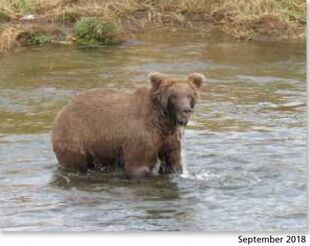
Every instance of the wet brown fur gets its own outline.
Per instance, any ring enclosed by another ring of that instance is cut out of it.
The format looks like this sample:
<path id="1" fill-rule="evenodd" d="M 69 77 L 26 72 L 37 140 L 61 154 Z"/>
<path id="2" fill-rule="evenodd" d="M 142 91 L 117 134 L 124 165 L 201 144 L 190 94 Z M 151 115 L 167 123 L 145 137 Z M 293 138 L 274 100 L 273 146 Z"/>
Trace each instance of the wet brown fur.
<path id="1" fill-rule="evenodd" d="M 125 173 L 128 177 L 140 177 L 151 176 L 158 159 L 161 161 L 161 173 L 182 172 L 181 159 L 181 150 L 180 127 L 162 102 L 168 102 L 168 88 L 179 90 L 190 93 L 195 101 L 198 99 L 200 80 L 198 88 L 194 80 L 172 80 L 157 73 L 151 78 L 152 88 L 138 88 L 133 94 L 103 89 L 92 90 L 82 93 L 77 97 L 57 115 L 52 132 L 53 149 L 59 162 L 59 168 L 63 170 L 84 172 L 90 169 L 97 170 L 113 169 L 117 165 L 124 169 Z"/>

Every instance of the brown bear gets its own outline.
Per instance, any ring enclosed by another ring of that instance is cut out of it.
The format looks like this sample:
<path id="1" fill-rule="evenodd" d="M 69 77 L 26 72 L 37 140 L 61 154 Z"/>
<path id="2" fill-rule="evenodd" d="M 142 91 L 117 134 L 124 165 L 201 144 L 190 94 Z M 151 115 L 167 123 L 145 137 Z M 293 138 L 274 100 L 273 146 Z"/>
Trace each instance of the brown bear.
<path id="1" fill-rule="evenodd" d="M 206 79 L 204 75 L 197 73 L 190 74 L 186 80 L 181 80 L 170 78 L 166 75 L 157 72 L 149 74 L 151 88 L 139 88 L 133 93 L 126 93 L 103 89 L 96 89 L 81 93 L 71 103 L 58 113 L 52 131 L 52 137 L 53 149 L 58 160 L 60 170 L 84 172 L 90 170 L 112 170 L 117 166 L 122 168 L 126 176 L 136 178 L 146 177 L 154 174 L 153 170 L 159 160 L 160 166 L 160 173 L 182 173 L 180 129 L 187 124 L 198 99 L 201 85 Z"/>

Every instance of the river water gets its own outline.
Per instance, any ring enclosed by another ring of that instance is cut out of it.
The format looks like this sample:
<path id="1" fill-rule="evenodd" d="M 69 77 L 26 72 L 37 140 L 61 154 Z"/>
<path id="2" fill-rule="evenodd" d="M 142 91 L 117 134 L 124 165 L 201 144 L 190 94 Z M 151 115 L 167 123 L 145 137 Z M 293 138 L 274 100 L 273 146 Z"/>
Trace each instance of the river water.
<path id="1" fill-rule="evenodd" d="M 306 230 L 307 218 L 306 105 L 306 59 L 305 44 L 242 42 L 192 33 L 177 32 L 173 33 L 159 33 L 142 35 L 122 45 L 113 47 L 83 48 L 64 47 L 20 48 L 16 53 L 0 58 L 0 227 L 3 231 L 247 231 L 263 231 Z M 200 103 L 190 124 L 185 131 L 184 160 L 187 165 L 187 174 L 162 176 L 140 181 L 134 181 L 102 174 L 76 175 L 61 173 L 56 168 L 57 161 L 52 151 L 49 133 L 53 119 L 59 110 L 81 91 L 101 87 L 127 91 L 147 83 L 147 73 L 156 71 L 184 76 L 193 71 L 204 73 L 209 81 L 203 87 Z"/>

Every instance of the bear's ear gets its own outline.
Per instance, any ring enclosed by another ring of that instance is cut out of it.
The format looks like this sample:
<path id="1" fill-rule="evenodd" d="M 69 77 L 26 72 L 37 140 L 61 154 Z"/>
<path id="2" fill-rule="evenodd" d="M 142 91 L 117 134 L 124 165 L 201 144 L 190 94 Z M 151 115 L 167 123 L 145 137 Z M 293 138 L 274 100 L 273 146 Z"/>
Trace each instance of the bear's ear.
<path id="1" fill-rule="evenodd" d="M 157 88 L 161 85 L 163 81 L 167 80 L 167 76 L 164 74 L 157 72 L 153 72 L 155 73 L 150 73 L 148 76 L 149 79 L 151 83 L 153 88 Z"/>
<path id="2" fill-rule="evenodd" d="M 188 79 L 194 83 L 197 88 L 200 88 L 203 82 L 204 83 L 206 82 L 206 78 L 203 74 L 199 73 L 191 73 L 188 78 Z"/>

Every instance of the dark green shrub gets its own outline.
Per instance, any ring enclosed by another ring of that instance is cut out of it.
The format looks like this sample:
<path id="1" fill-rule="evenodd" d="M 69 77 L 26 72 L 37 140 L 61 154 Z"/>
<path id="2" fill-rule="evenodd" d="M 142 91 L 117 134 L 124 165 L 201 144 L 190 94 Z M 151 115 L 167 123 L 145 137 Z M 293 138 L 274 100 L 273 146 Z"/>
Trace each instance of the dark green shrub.
<path id="1" fill-rule="evenodd" d="M 34 34 L 28 38 L 28 43 L 33 44 L 31 45 L 35 45 L 42 46 L 48 44 L 52 42 L 52 40 L 47 34 L 43 33 L 36 33 Z"/>
<path id="2" fill-rule="evenodd" d="M 111 45 L 116 44 L 120 42 L 119 33 L 120 33 L 120 29 L 119 25 L 115 22 L 111 22 L 102 20 L 95 18 L 83 18 L 76 23 L 74 29 L 74 33 L 77 39 L 77 43 L 81 45 Z"/>

